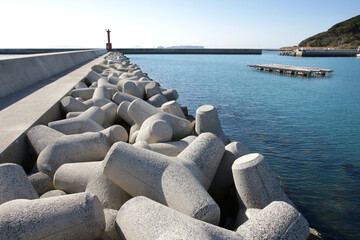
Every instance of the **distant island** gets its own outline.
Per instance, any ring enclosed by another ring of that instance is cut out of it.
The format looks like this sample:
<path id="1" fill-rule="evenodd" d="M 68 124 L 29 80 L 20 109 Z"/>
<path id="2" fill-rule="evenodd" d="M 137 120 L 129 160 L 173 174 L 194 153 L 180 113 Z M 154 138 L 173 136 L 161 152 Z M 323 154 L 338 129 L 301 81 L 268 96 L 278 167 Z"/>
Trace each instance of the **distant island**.
<path id="1" fill-rule="evenodd" d="M 360 15 L 357 16 L 342 22 L 338 23 L 331 27 L 328 31 L 317 34 L 304 40 L 300 42 L 298 46 L 288 47 L 281 48 L 281 50 L 291 50 L 298 47 L 301 48 L 325 48 L 348 49 L 357 49 L 360 44 Z"/>

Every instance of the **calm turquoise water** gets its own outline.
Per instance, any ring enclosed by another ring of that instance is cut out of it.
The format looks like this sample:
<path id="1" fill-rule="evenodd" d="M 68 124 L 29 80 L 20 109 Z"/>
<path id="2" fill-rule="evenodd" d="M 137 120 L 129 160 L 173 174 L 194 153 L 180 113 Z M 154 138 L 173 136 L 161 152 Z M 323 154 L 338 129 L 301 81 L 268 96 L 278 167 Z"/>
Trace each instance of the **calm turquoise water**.
<path id="1" fill-rule="evenodd" d="M 187 106 L 193 116 L 198 106 L 205 104 L 211 104 L 217 107 L 225 133 L 231 140 L 245 143 L 251 151 L 263 154 L 275 173 L 279 176 L 288 195 L 308 220 L 311 226 L 319 230 L 328 239 L 360 239 L 360 58 L 300 58 L 280 56 L 275 52 L 264 52 L 263 55 L 128 55 L 131 61 L 138 64 L 152 78 L 166 88 L 175 88 L 179 93 L 179 102 Z M 248 68 L 247 64 L 262 64 L 273 63 L 314 67 L 329 68 L 335 71 L 330 77 L 314 78 L 293 77 L 261 72 Z"/>

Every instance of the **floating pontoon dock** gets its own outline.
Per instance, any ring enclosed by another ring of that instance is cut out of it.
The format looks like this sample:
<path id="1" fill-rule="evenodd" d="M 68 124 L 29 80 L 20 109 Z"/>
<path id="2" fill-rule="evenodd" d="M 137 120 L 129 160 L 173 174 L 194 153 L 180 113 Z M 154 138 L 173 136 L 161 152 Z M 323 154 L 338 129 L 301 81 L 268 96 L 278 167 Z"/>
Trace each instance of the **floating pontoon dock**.
<path id="1" fill-rule="evenodd" d="M 311 77 L 314 73 L 317 76 L 325 76 L 328 72 L 329 74 L 333 72 L 333 70 L 329 69 L 314 68 L 310 67 L 291 66 L 287 65 L 271 64 L 257 64 L 253 65 L 247 65 L 260 71 L 283 73 L 289 75 L 295 75 Z"/>

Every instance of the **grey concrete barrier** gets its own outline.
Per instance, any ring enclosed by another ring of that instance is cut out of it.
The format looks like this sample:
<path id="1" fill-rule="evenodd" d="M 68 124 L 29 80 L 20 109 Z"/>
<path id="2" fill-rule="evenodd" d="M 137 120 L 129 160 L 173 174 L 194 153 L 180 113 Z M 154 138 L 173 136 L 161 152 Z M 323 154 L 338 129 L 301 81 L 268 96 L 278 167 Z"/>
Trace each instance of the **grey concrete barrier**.
<path id="1" fill-rule="evenodd" d="M 143 141 L 138 141 L 133 145 L 140 147 L 169 156 L 173 156 L 174 157 L 179 155 L 185 148 L 189 146 L 190 143 L 196 139 L 196 136 L 192 135 L 190 135 L 178 141 L 174 141 L 161 143 L 148 144 L 147 142 Z"/>
<path id="2" fill-rule="evenodd" d="M 185 115 L 180 105 L 176 101 L 172 100 L 165 103 L 161 106 L 161 109 L 162 111 L 175 116 L 180 117 L 185 119 Z"/>
<path id="3" fill-rule="evenodd" d="M 35 199 L 39 198 L 39 197 L 36 191 L 26 175 L 22 167 L 16 164 L 10 163 L 0 164 L 0 205 L 6 202 L 16 199 Z"/>
<path id="4" fill-rule="evenodd" d="M 164 155 L 124 143 L 116 143 L 109 151 L 104 160 L 103 164 L 104 168 L 103 173 L 115 183 L 131 195 L 136 196 L 142 195 L 146 196 L 192 217 L 215 224 L 218 224 L 220 217 L 220 211 L 218 206 L 206 191 L 206 189 L 210 184 L 213 176 L 224 152 L 224 146 L 221 140 L 211 133 L 204 133 L 197 138 L 176 158 L 171 158 Z"/>
<path id="5" fill-rule="evenodd" d="M 211 132 L 218 136 L 223 140 L 224 144 L 228 144 L 230 142 L 223 132 L 221 125 L 216 108 L 214 106 L 210 105 L 204 105 L 199 107 L 196 111 L 196 115 L 195 132 L 198 134 L 205 132 Z"/>
<path id="6" fill-rule="evenodd" d="M 88 193 L 70 194 L 69 195 L 31 200 L 14 200 L 0 205 L 0 239 L 78 239 L 98 239 L 103 233 L 105 229 L 105 219 L 103 209 L 98 199 L 95 195 Z"/>
<path id="7" fill-rule="evenodd" d="M 290 205 L 284 202 L 274 202 L 258 213 L 254 219 L 250 220 L 238 228 L 236 232 L 226 229 L 192 218 L 140 195 L 130 200 L 121 207 L 116 218 L 116 230 L 124 239 L 131 240 L 150 240 L 161 239 L 165 240 L 186 239 L 199 239 L 203 240 L 212 239 L 236 239 L 241 240 L 264 239 L 272 239 L 306 240 L 309 234 L 309 227 L 307 222 L 303 216 L 294 208 Z"/>
<path id="8" fill-rule="evenodd" d="M 44 80 L 62 72 L 80 65 L 100 56 L 106 52 L 106 50 L 86 50 L 84 51 L 77 51 L 61 53 L 41 54 L 41 55 L 12 59 L 4 59 L 0 60 L 0 85 L 2 86 L 0 90 L 0 98 L 4 97 L 16 92 L 40 81 Z"/>
<path id="9" fill-rule="evenodd" d="M 31 145 L 37 154 L 37 155 L 48 145 L 55 143 L 56 140 L 61 137 L 66 135 L 54 129 L 44 125 L 37 125 L 33 127 L 27 132 L 27 137 Z"/>
<path id="10" fill-rule="evenodd" d="M 227 202 L 229 195 L 230 188 L 234 185 L 234 180 L 232 172 L 232 166 L 236 159 L 240 157 L 250 153 L 249 149 L 242 143 L 238 142 L 232 142 L 225 146 L 225 151 L 216 173 L 209 189 L 210 194 L 218 204 L 221 208 L 222 206 L 227 207 Z"/>
<path id="11" fill-rule="evenodd" d="M 45 193 L 49 191 L 54 190 L 53 181 L 53 179 L 48 175 L 42 172 L 38 172 L 33 174 L 32 174 L 29 176 L 28 177 L 31 183 L 34 187 L 39 195 L 43 195 Z"/>
<path id="12" fill-rule="evenodd" d="M 55 189 L 62 190 L 68 193 L 89 192 L 93 194 L 97 195 L 103 207 L 118 210 L 122 205 L 124 203 L 131 198 L 131 196 L 114 183 L 104 175 L 103 176 L 101 162 L 99 161 L 97 162 L 93 162 L 71 163 L 64 164 L 57 169 L 54 176 L 54 185 Z"/>
<path id="13" fill-rule="evenodd" d="M 55 143 L 46 147 L 39 155 L 37 161 L 37 166 L 40 171 L 52 176 L 54 175 L 56 170 L 63 164 L 68 163 L 94 161 L 102 160 L 105 156 L 110 147 L 109 143 L 106 136 L 101 132 L 97 132 L 95 133 L 87 133 L 71 135 L 67 135 L 58 139 Z"/>
<path id="14" fill-rule="evenodd" d="M 254 216 L 239 227 L 236 232 L 242 235 L 246 239 L 277 239 L 300 240 L 306 240 L 309 235 L 309 226 L 307 221 L 300 212 L 299 212 L 291 205 L 285 202 L 279 201 L 274 201 L 260 211 Z"/>

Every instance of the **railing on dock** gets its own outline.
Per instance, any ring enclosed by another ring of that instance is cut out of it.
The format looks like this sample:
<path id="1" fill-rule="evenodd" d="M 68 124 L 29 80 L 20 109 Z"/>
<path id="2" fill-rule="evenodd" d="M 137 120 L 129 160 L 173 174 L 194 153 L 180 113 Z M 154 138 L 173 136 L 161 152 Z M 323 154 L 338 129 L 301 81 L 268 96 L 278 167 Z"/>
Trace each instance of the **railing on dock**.
<path id="1" fill-rule="evenodd" d="M 260 71 L 271 72 L 282 73 L 288 75 L 294 75 L 310 77 L 315 75 L 316 76 L 325 76 L 326 74 L 330 74 L 334 71 L 330 69 L 325 69 L 309 67 L 294 66 L 275 64 L 257 64 L 253 65 L 247 65 L 250 67 Z"/>

